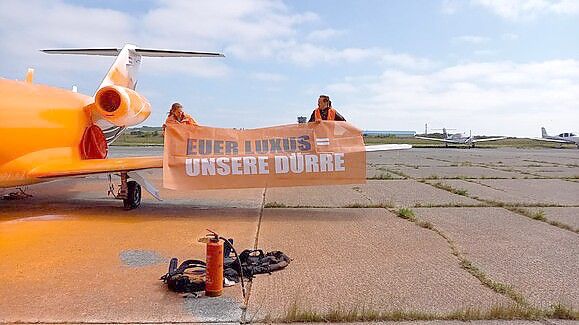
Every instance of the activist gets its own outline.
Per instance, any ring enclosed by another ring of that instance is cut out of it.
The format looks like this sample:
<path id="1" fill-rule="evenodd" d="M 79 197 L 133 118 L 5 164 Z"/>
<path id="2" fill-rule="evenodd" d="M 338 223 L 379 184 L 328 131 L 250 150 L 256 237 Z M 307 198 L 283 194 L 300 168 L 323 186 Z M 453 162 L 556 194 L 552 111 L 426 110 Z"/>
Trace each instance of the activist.
<path id="1" fill-rule="evenodd" d="M 169 111 L 169 115 L 165 121 L 165 124 L 163 124 L 163 133 L 165 133 L 165 128 L 167 127 L 167 123 L 180 123 L 192 125 L 198 125 L 196 120 L 189 115 L 183 112 L 183 105 L 174 102 L 171 106 L 171 110 Z"/>
<path id="2" fill-rule="evenodd" d="M 325 95 L 320 95 L 318 101 L 318 106 L 312 113 L 310 117 L 309 122 L 319 121 L 323 120 L 342 121 L 346 121 L 344 117 L 339 114 L 332 106 L 329 96 Z"/>

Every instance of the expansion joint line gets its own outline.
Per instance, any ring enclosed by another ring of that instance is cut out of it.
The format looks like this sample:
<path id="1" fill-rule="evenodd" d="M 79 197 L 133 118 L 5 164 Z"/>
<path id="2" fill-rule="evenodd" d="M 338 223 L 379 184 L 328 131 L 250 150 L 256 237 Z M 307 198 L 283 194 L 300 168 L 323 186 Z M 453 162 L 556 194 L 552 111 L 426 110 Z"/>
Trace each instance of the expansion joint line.
<path id="1" fill-rule="evenodd" d="M 256 233 L 254 241 L 253 249 L 258 249 L 260 231 L 262 222 L 265 205 L 267 191 L 267 187 L 265 187 L 262 194 L 262 199 L 261 203 L 258 217 L 258 221 Z M 246 296 L 243 303 L 241 307 L 242 311 L 239 323 L 242 324 L 248 324 L 247 317 L 247 310 L 251 296 L 252 286 L 253 281 L 249 281 L 246 290 Z"/>
<path id="2" fill-rule="evenodd" d="M 265 205 L 267 191 L 267 187 L 265 187 L 262 194 L 262 201 L 260 207 L 258 222 L 256 234 L 254 244 L 254 249 L 257 249 L 258 247 L 260 231 Z"/>
<path id="3" fill-rule="evenodd" d="M 423 180 L 419 180 L 415 178 L 410 178 L 417 181 L 448 192 L 466 197 L 477 201 L 488 207 L 498 207 L 509 211 L 521 216 L 545 223 L 558 228 L 576 233 L 579 233 L 579 229 L 575 229 L 567 224 L 551 220 L 540 214 L 539 215 L 531 213 L 529 210 L 525 209 L 519 205 L 511 204 L 499 201 L 486 200 L 481 198 L 469 195 L 465 190 L 464 193 L 458 194 L 458 190 L 447 184 L 442 182 L 432 184 Z M 503 191 L 471 179 L 466 179 L 463 181 L 483 186 L 488 187 L 494 190 Z M 548 205 L 538 205 L 532 207 L 544 207 Z M 446 186 L 440 186 L 440 184 L 444 184 Z M 562 206 L 560 205 L 550 205 L 553 206 Z"/>
<path id="4" fill-rule="evenodd" d="M 470 261 L 462 254 L 453 240 L 446 234 L 429 222 L 418 219 L 410 209 L 408 213 L 402 213 L 393 209 L 387 209 L 387 210 L 408 221 L 422 228 L 432 231 L 445 240 L 450 248 L 452 255 L 458 260 L 460 267 L 476 278 L 483 285 L 497 293 L 502 295 L 514 301 L 519 306 L 526 308 L 531 308 L 531 307 L 524 297 L 511 286 L 494 280 L 492 279 Z"/>

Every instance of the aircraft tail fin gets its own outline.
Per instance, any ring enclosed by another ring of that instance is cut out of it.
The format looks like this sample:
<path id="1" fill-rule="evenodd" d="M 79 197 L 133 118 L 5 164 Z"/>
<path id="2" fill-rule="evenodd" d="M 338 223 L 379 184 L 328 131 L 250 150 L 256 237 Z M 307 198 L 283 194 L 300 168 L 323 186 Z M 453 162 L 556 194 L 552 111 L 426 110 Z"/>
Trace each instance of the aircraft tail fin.
<path id="1" fill-rule="evenodd" d="M 111 85 L 116 85 L 125 87 L 131 89 L 135 89 L 137 82 L 137 76 L 141 60 L 141 57 L 222 57 L 225 55 L 218 53 L 204 52 L 182 51 L 155 49 L 149 49 L 139 48 L 131 44 L 126 44 L 122 49 L 112 48 L 97 48 L 63 49 L 51 49 L 41 50 L 42 52 L 50 54 L 63 54 L 86 55 L 109 56 L 115 56 L 117 57 L 113 64 L 107 73 L 99 88 Z"/>
<path id="2" fill-rule="evenodd" d="M 28 83 L 33 83 L 34 75 L 34 69 L 30 68 L 28 68 L 28 69 L 25 76 L 25 81 Z"/>
<path id="3" fill-rule="evenodd" d="M 543 127 L 541 127 L 542 134 L 542 138 L 547 138 L 548 136 L 546 129 Z"/>

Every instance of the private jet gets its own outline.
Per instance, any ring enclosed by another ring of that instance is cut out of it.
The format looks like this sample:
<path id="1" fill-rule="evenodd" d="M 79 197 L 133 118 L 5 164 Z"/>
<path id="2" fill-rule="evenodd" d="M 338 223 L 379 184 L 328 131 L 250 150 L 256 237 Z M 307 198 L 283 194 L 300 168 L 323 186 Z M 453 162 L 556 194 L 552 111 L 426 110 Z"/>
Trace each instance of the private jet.
<path id="1" fill-rule="evenodd" d="M 34 71 L 29 69 L 23 81 L 0 78 L 0 134 L 3 144 L 0 148 L 0 188 L 10 189 L 63 178 L 105 173 L 119 175 L 121 184 L 115 198 L 123 200 L 125 210 L 137 208 L 141 202 L 141 186 L 154 197 L 160 200 L 159 191 L 138 173 L 142 169 L 163 168 L 163 156 L 107 158 L 109 147 L 127 127 L 138 125 L 147 119 L 151 113 L 151 105 L 145 97 L 136 91 L 137 75 L 142 57 L 224 57 L 222 53 L 181 51 L 141 48 L 129 43 L 121 48 L 48 49 L 42 51 L 49 54 L 95 55 L 117 57 L 93 96 L 77 93 L 75 88 L 68 90 L 34 83 Z M 366 146 L 366 151 L 379 151 L 409 149 L 409 145 L 386 145 Z"/>

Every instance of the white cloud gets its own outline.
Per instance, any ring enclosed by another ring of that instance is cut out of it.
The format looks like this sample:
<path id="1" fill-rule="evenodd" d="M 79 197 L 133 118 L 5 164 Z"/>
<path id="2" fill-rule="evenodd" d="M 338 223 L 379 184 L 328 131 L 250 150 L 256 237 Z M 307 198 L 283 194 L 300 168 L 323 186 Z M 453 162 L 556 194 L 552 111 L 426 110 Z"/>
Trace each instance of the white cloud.
<path id="1" fill-rule="evenodd" d="M 505 33 L 501 35 L 501 38 L 504 40 L 517 40 L 519 37 L 519 35 L 514 33 Z"/>
<path id="2" fill-rule="evenodd" d="M 226 44 L 246 44 L 251 45 L 268 40 L 272 40 L 294 36 L 296 32 L 295 27 L 301 24 L 318 20 L 318 16 L 311 12 L 293 13 L 280 1 L 267 1 L 251 0 L 234 2 L 222 0 L 217 0 L 208 2 L 167 0 L 161 2 L 161 6 L 148 12 L 143 20 L 143 25 L 149 39 L 160 42 L 173 43 L 169 45 L 193 44 L 199 40 L 203 43 Z"/>
<path id="3" fill-rule="evenodd" d="M 455 42 L 465 43 L 476 44 L 481 44 L 489 41 L 491 40 L 487 37 L 478 36 L 474 35 L 464 35 L 462 36 L 458 36 L 453 38 L 452 41 Z"/>
<path id="4" fill-rule="evenodd" d="M 309 43 L 301 43 L 294 40 L 286 42 L 278 42 L 270 48 L 272 50 L 265 55 L 274 56 L 283 61 L 289 61 L 301 66 L 308 67 L 323 63 L 335 64 L 342 63 L 353 63 L 366 62 L 371 60 L 384 65 L 393 66 L 410 69 L 423 69 L 434 64 L 429 60 L 402 53 L 395 53 L 389 50 L 375 47 L 373 48 L 335 48 Z"/>
<path id="5" fill-rule="evenodd" d="M 143 71 L 153 76 L 158 75 L 189 75 L 207 78 L 218 78 L 227 76 L 231 74 L 231 69 L 223 58 L 150 58 L 148 57 L 143 60 Z"/>
<path id="6" fill-rule="evenodd" d="M 473 53 L 478 56 L 494 56 L 498 54 L 499 52 L 498 50 L 490 49 L 481 49 L 479 50 L 475 50 Z"/>
<path id="7" fill-rule="evenodd" d="M 86 7 L 58 1 L 45 1 L 35 0 L 27 2 L 5 0 L 0 3 L 0 56 L 11 59 L 9 63 L 4 59 L 0 64 L 3 71 L 9 75 L 21 75 L 29 63 L 33 63 L 39 72 L 53 73 L 53 79 L 68 79 L 79 71 L 103 74 L 111 63 L 111 58 L 69 56 L 61 59 L 40 53 L 37 49 L 67 47 L 119 47 L 128 42 L 147 47 L 152 47 L 201 50 L 216 50 L 239 47 L 243 53 L 256 53 L 267 56 L 273 55 L 276 48 L 269 47 L 279 40 L 290 39 L 297 35 L 297 27 L 318 20 L 318 16 L 310 12 L 293 13 L 280 1 L 267 1 L 249 0 L 232 3 L 227 1 L 195 2 L 187 1 L 159 1 L 154 9 L 133 16 L 116 10 Z M 183 60 L 158 60 L 146 58 L 143 63 L 143 67 L 159 74 L 186 74 L 205 77 L 219 77 L 228 75 L 231 70 L 224 61 L 203 59 Z"/>
<path id="8" fill-rule="evenodd" d="M 326 28 L 328 29 L 315 30 L 309 33 L 307 37 L 305 38 L 309 41 L 323 41 L 340 36 L 345 34 L 345 32 L 343 31 L 330 28 Z"/>
<path id="9" fill-rule="evenodd" d="M 450 15 L 455 14 L 460 8 L 462 4 L 463 3 L 458 0 L 443 0 L 441 6 L 441 12 L 445 14 Z"/>
<path id="10" fill-rule="evenodd" d="M 330 93 L 351 94 L 353 94 L 359 92 L 360 90 L 355 84 L 346 82 L 341 82 L 337 83 L 331 84 L 326 87 L 327 92 Z"/>
<path id="11" fill-rule="evenodd" d="M 283 81 L 287 79 L 284 75 L 274 73 L 262 72 L 259 72 L 251 74 L 251 78 L 256 80 L 268 82 L 279 82 Z"/>
<path id="12" fill-rule="evenodd" d="M 41 48 L 68 47 L 120 47 L 125 41 L 146 47 L 223 51 L 226 55 L 249 61 L 273 59 L 305 67 L 321 64 L 353 63 L 374 60 L 384 65 L 419 69 L 430 65 L 429 61 L 379 48 L 337 48 L 321 45 L 315 42 L 341 35 L 344 31 L 332 29 L 312 29 L 320 20 L 317 14 L 308 11 L 300 12 L 291 11 L 282 1 L 269 1 L 251 0 L 232 2 L 224 0 L 205 2 L 181 0 L 158 0 L 152 9 L 131 15 L 116 10 L 86 7 L 81 5 L 68 4 L 61 0 L 51 2 L 36 0 L 24 3 L 16 0 L 0 0 L 0 56 L 10 58 L 10 64 L 5 59 L 0 65 L 8 75 L 21 75 L 29 63 L 33 62 L 38 71 L 52 74 L 54 78 L 66 83 L 73 77 L 100 79 L 110 64 L 110 58 L 69 56 L 65 58 L 51 57 L 36 51 Z M 205 77 L 223 77 L 232 73 L 227 60 L 214 59 L 170 60 L 158 60 L 146 58 L 143 62 L 143 68 L 158 75 L 183 74 Z"/>
<path id="13" fill-rule="evenodd" d="M 430 68 L 435 66 L 435 63 L 428 59 L 415 56 L 407 54 L 397 53 L 393 53 L 386 51 L 381 54 L 380 59 L 381 62 L 387 65 L 397 66 L 399 67 L 418 70 Z"/>
<path id="14" fill-rule="evenodd" d="M 473 4 L 484 7 L 496 14 L 506 19 L 510 20 L 531 19 L 537 16 L 545 14 L 570 15 L 579 15 L 579 1 L 573 0 L 472 0 Z"/>
<path id="15" fill-rule="evenodd" d="M 57 71 L 61 73 L 81 68 L 88 72 L 111 64 L 101 58 L 81 58 L 69 57 L 65 60 L 59 60 L 41 53 L 37 50 L 44 48 L 59 47 L 110 47 L 132 39 L 134 22 L 130 16 L 113 10 L 93 8 L 86 8 L 67 4 L 60 1 L 49 2 L 43 1 L 22 1 L 0 1 L 0 56 L 10 59 L 10 63 L 3 59 L 0 63 L 4 71 L 12 72 L 16 69 L 23 71 L 28 64 L 32 64 L 44 72 L 53 73 Z"/>
<path id="16" fill-rule="evenodd" d="M 551 122 L 551 124 L 562 129 L 579 124 L 579 118 L 576 113 L 579 105 L 579 60 L 552 60 L 542 62 L 528 63 L 498 62 L 476 63 L 468 63 L 431 70 L 425 73 L 402 71 L 398 69 L 387 69 L 381 75 L 352 78 L 326 86 L 328 92 L 341 96 L 340 105 L 348 116 L 357 124 L 365 127 L 382 129 L 395 127 L 413 129 L 427 122 L 431 125 L 449 126 L 468 129 L 486 134 L 533 135 L 543 123 Z M 397 122 L 384 125 L 385 121 L 393 121 Z"/>

